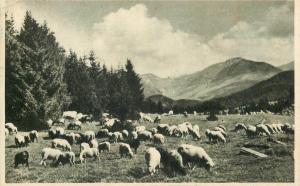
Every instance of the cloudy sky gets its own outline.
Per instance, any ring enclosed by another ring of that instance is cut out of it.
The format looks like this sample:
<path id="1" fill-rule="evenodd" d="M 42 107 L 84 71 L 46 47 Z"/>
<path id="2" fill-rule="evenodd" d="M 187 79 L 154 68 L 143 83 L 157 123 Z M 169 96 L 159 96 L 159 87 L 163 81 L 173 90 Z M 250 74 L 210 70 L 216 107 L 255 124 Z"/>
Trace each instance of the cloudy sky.
<path id="1" fill-rule="evenodd" d="M 17 27 L 21 27 L 24 16 L 26 10 L 30 10 L 34 18 L 41 22 L 46 21 L 62 46 L 67 50 L 71 48 L 80 55 L 88 54 L 90 50 L 94 50 L 100 61 L 108 66 L 115 66 L 123 65 L 129 57 L 134 63 L 136 71 L 142 74 L 147 73 L 152 73 L 161 77 L 176 76 L 198 71 L 212 64 L 234 57 L 241 57 L 253 60 L 267 62 L 276 66 L 287 63 L 293 60 L 294 30 L 293 21 L 294 7 L 292 2 L 263 2 L 259 1 L 253 2 L 239 2 L 235 1 L 227 2 L 203 2 L 198 1 L 188 2 L 168 2 L 130 1 L 126 2 L 92 1 L 20 1 L 10 0 L 5 3 L 9 15 L 13 14 Z"/>

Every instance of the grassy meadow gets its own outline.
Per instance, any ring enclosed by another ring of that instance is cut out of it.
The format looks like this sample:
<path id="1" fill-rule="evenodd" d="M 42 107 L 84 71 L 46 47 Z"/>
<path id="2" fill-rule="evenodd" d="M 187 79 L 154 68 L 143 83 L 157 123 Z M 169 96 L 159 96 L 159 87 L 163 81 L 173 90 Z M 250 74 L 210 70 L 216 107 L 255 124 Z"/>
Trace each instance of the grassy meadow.
<path id="1" fill-rule="evenodd" d="M 5 176 L 7 183 L 27 183 L 44 182 L 48 183 L 87 182 L 91 183 L 96 182 L 294 182 L 294 136 L 289 134 L 275 134 L 270 137 L 288 144 L 285 146 L 269 141 L 267 136 L 260 136 L 253 139 L 248 139 L 244 132 L 237 133 L 230 131 L 236 122 L 255 125 L 265 118 L 269 122 L 278 122 L 294 124 L 294 116 L 266 115 L 240 115 L 218 116 L 220 121 L 211 122 L 205 120 L 206 116 L 196 116 L 190 115 L 186 118 L 178 115 L 162 117 L 161 123 L 168 123 L 169 125 L 178 124 L 187 121 L 199 125 L 201 137 L 200 141 L 194 141 L 190 135 L 184 139 L 176 137 L 166 137 L 166 141 L 163 146 L 169 149 L 176 149 L 181 143 L 187 143 L 203 147 L 216 164 L 212 172 L 208 172 L 203 168 L 196 167 L 194 170 L 188 170 L 188 174 L 184 176 L 169 177 L 166 173 L 159 169 L 155 175 L 151 176 L 147 173 L 147 169 L 144 158 L 144 154 L 146 149 L 151 146 L 152 142 L 142 142 L 137 154 L 132 159 L 120 158 L 117 144 L 111 144 L 111 152 L 100 154 L 100 162 L 88 159 L 86 164 L 77 164 L 73 166 L 68 165 L 55 167 L 51 167 L 49 164 L 45 167 L 40 165 L 42 148 L 51 146 L 51 140 L 47 138 L 47 131 L 39 131 L 39 142 L 32 143 L 27 147 L 15 148 L 14 135 L 6 136 L 5 159 L 6 163 Z M 228 138 L 228 143 L 210 144 L 208 143 L 204 133 L 205 129 L 214 127 L 221 123 L 222 119 L 224 121 L 223 125 L 227 128 Z M 270 155 L 265 159 L 261 159 L 246 155 L 239 154 L 241 148 L 245 143 L 262 144 L 267 144 L 271 146 L 271 149 L 251 148 L 255 150 Z M 30 153 L 29 169 L 21 165 L 15 170 L 13 165 L 15 153 L 26 150 Z M 99 129 L 95 122 L 90 124 L 83 124 L 82 131 L 91 130 L 97 132 Z M 79 145 L 73 145 L 72 150 L 76 155 L 76 159 L 79 160 Z M 140 125 L 143 125 L 148 129 L 158 126 L 157 124 L 144 122 Z M 100 142 L 108 139 L 97 139 Z M 151 115 L 153 119 L 155 115 Z"/>

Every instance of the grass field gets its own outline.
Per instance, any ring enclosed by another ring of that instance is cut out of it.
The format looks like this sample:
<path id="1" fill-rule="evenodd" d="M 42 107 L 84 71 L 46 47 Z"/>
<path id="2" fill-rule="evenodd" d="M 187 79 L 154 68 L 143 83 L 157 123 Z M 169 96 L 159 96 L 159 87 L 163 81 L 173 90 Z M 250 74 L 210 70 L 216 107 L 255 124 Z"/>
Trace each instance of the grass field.
<path id="1" fill-rule="evenodd" d="M 267 141 L 268 137 L 261 136 L 253 139 L 248 139 L 244 132 L 238 133 L 230 132 L 236 122 L 241 122 L 254 125 L 259 122 L 264 118 L 271 122 L 287 122 L 294 125 L 294 116 L 264 115 L 246 116 L 240 115 L 219 116 L 219 121 L 215 122 L 209 122 L 205 120 L 206 116 L 190 116 L 186 118 L 175 115 L 167 117 L 162 117 L 161 123 L 175 124 L 179 124 L 186 121 L 199 125 L 202 140 L 194 141 L 190 135 L 185 139 L 173 137 L 166 137 L 166 142 L 163 146 L 169 149 L 176 149 L 182 143 L 187 143 L 203 147 L 213 160 L 216 165 L 212 172 L 208 172 L 203 168 L 196 168 L 193 170 L 189 170 L 186 176 L 169 177 L 161 170 L 151 177 L 148 173 L 144 158 L 144 152 L 152 142 L 143 142 L 138 150 L 138 152 L 133 159 L 120 158 L 118 151 L 118 144 L 112 144 L 112 149 L 110 153 L 100 153 L 101 162 L 88 159 L 86 164 L 77 164 L 72 167 L 68 165 L 56 167 L 47 166 L 46 168 L 40 165 L 41 157 L 41 150 L 45 147 L 50 147 L 51 141 L 42 138 L 47 136 L 47 131 L 40 131 L 39 143 L 32 143 L 26 148 L 14 148 L 14 136 L 10 136 L 6 137 L 5 159 L 6 161 L 6 183 L 24 183 L 45 182 L 49 183 L 84 182 L 294 182 L 294 136 L 286 134 L 277 134 L 272 136 L 272 138 L 285 142 L 287 146 L 280 145 Z M 228 130 L 228 143 L 224 144 L 208 144 L 204 134 L 205 129 L 217 126 L 223 119 Z M 259 159 L 251 156 L 238 154 L 243 144 L 248 142 L 258 144 L 269 144 L 273 150 L 264 150 L 266 149 L 252 148 L 260 152 L 271 154 L 267 159 Z M 17 169 L 13 169 L 14 155 L 22 150 L 27 150 L 30 155 L 30 168 L 28 169 L 20 165 Z M 82 130 L 94 130 L 96 133 L 100 127 L 93 123 L 85 125 Z M 72 145 L 73 150 L 78 158 L 79 152 L 79 145 Z M 157 126 L 157 124 L 141 123 L 148 129 Z M 98 141 L 104 141 L 107 139 L 98 139 Z"/>

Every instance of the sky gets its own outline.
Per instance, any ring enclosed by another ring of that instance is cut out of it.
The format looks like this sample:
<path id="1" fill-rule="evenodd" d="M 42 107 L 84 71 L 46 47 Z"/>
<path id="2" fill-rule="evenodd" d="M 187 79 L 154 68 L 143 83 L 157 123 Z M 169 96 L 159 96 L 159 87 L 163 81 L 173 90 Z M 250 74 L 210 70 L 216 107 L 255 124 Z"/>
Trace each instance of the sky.
<path id="1" fill-rule="evenodd" d="M 235 57 L 241 57 L 256 61 L 264 61 L 276 66 L 290 62 L 294 60 L 294 7 L 293 2 L 279 1 L 269 1 L 265 2 L 259 1 L 185 1 L 98 1 L 24 1 L 8 0 L 5 5 L 8 15 L 13 15 L 17 29 L 22 26 L 26 10 L 31 11 L 33 17 L 40 23 L 46 22 L 55 35 L 59 43 L 67 50 L 72 49 L 80 56 L 89 54 L 90 50 L 94 50 L 100 62 L 110 66 L 117 67 L 125 64 L 127 58 L 131 59 L 137 72 L 141 74 L 152 73 L 161 77 L 172 77 L 195 72 L 216 63 Z"/>

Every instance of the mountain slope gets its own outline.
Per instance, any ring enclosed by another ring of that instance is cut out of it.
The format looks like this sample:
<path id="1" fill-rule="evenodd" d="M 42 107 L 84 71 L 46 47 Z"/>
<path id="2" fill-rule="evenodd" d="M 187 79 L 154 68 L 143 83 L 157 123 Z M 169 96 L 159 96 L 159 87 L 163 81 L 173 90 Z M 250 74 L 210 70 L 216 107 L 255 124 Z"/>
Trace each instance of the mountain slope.
<path id="1" fill-rule="evenodd" d="M 249 88 L 244 90 L 225 97 L 214 99 L 215 100 L 228 107 L 242 105 L 251 103 L 253 101 L 257 103 L 260 100 L 266 98 L 271 101 L 272 100 L 276 100 L 280 98 L 285 98 L 291 95 L 294 90 L 294 71 L 284 71 L 272 77 L 271 78 L 258 83 L 255 85 Z"/>
<path id="2" fill-rule="evenodd" d="M 201 71 L 195 73 L 174 78 L 162 78 L 152 75 L 141 75 L 146 97 L 153 94 L 152 93 L 164 95 L 173 99 L 190 99 L 203 101 L 218 97 L 225 96 L 246 89 L 263 80 L 267 79 L 280 72 L 281 70 L 269 64 L 262 62 L 257 62 L 240 58 L 233 58 L 224 62 L 215 64 L 208 67 Z"/>
<path id="3" fill-rule="evenodd" d="M 294 70 L 294 61 L 291 62 L 277 67 L 280 69 L 284 71 L 287 71 Z"/>

